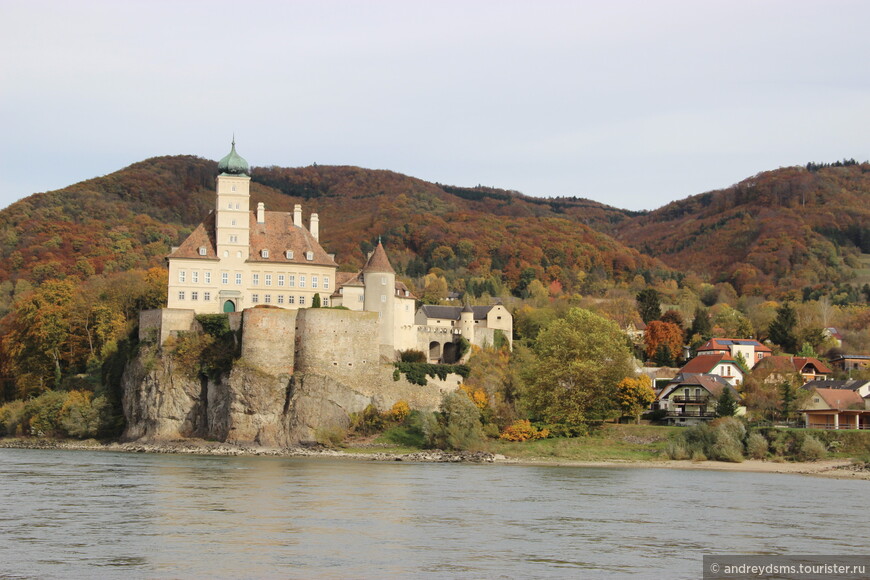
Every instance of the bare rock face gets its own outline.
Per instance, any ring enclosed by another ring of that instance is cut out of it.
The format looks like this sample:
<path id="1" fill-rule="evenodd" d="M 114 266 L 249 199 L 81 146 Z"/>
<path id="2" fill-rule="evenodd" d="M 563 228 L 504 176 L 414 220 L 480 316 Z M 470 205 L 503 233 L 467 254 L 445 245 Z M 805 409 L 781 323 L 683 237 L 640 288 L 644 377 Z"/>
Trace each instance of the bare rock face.
<path id="1" fill-rule="evenodd" d="M 187 376 L 174 366 L 171 358 L 159 356 L 155 347 L 144 346 L 137 357 L 130 361 L 122 379 L 122 405 L 127 424 L 122 439 L 127 440 L 167 440 L 202 436 L 206 428 L 204 387 L 199 380 Z"/>
<path id="2" fill-rule="evenodd" d="M 248 366 L 237 365 L 225 379 L 211 387 L 208 394 L 208 413 L 209 437 L 230 443 L 254 443 L 265 446 L 276 447 L 288 446 L 292 443 L 283 427 L 289 388 L 290 377 L 285 374 L 274 376 Z"/>
<path id="3" fill-rule="evenodd" d="M 326 428 L 348 429 L 350 423 L 349 414 L 361 411 L 374 402 L 372 397 L 365 395 L 332 377 L 310 373 L 294 375 L 291 384 L 291 392 L 286 417 L 286 431 L 290 440 L 294 442 L 316 440 L 317 431 Z"/>

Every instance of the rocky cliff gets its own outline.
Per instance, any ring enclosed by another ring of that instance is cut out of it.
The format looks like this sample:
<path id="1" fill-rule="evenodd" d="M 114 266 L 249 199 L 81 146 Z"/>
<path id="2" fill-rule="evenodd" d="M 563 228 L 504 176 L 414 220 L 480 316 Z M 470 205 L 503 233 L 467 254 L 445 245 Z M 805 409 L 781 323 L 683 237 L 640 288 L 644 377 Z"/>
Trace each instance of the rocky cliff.
<path id="1" fill-rule="evenodd" d="M 351 335 L 361 332 L 366 339 L 371 329 L 366 327 L 367 314 L 325 310 L 300 311 L 295 334 L 288 336 L 288 324 L 275 324 L 288 318 L 287 311 L 246 311 L 241 326 L 241 356 L 232 361 L 231 369 L 211 379 L 203 378 L 197 358 L 192 361 L 188 352 L 176 342 L 141 344 L 138 353 L 128 364 L 122 382 L 122 401 L 127 424 L 123 440 L 166 441 L 195 437 L 231 443 L 281 447 L 316 439 L 319 430 L 349 427 L 351 413 L 360 412 L 370 404 L 384 411 L 400 400 L 406 401 L 412 409 L 431 410 L 437 408 L 444 392 L 458 388 L 461 377 L 452 374 L 444 381 L 432 380 L 425 386 L 411 384 L 402 377 L 393 378 L 394 365 L 381 363 L 369 343 Z M 355 326 L 348 326 L 348 317 L 354 317 Z M 341 348 L 342 340 L 354 345 Z"/>

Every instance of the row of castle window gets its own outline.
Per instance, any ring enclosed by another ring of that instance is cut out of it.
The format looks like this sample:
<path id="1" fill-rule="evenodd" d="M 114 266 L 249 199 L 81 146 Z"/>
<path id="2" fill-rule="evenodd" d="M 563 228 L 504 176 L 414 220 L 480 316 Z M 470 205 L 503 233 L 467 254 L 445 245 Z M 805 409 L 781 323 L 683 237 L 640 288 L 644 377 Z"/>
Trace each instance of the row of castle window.
<path id="1" fill-rule="evenodd" d="M 292 275 L 279 274 L 275 276 L 272 274 L 263 274 L 264 286 L 272 286 L 275 279 L 278 287 L 296 287 L 305 288 L 308 281 L 305 275 L 296 276 Z M 326 276 L 311 276 L 310 283 L 310 288 L 319 288 L 321 283 L 324 290 L 330 289 L 330 279 Z M 187 272 L 184 270 L 178 270 L 178 282 L 183 284 L 187 282 Z M 199 283 L 200 275 L 199 271 L 191 271 L 191 283 L 195 284 Z M 260 283 L 260 273 L 252 273 L 252 285 L 257 287 Z M 221 272 L 221 284 L 225 285 L 229 284 L 229 272 Z M 207 284 L 211 284 L 211 272 L 206 270 L 203 274 L 203 283 Z M 242 273 L 235 273 L 235 285 L 242 285 L 243 281 L 242 277 Z"/>
<path id="2" fill-rule="evenodd" d="M 297 297 L 292 295 L 275 295 L 276 303 L 294 305 L 297 303 Z M 190 301 L 198 301 L 201 294 L 197 291 L 190 291 Z M 263 303 L 268 304 L 272 303 L 273 296 L 265 293 Z M 203 301 L 211 301 L 211 292 L 203 292 L 202 297 Z M 260 303 L 260 294 L 252 294 L 252 303 L 256 304 Z M 303 306 L 306 304 L 306 296 L 298 296 L 298 305 Z M 178 300 L 182 301 L 186 299 L 186 291 L 178 291 Z M 329 297 L 322 297 L 322 306 L 328 306 Z"/>

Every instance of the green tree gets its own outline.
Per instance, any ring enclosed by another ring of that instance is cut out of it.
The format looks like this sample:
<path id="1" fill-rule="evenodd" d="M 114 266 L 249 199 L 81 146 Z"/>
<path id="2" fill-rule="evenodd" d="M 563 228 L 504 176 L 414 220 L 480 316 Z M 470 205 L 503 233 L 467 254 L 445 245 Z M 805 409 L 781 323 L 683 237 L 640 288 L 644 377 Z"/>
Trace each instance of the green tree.
<path id="1" fill-rule="evenodd" d="M 321 308 L 321 298 L 319 293 L 316 293 L 313 298 L 312 301 L 312 308 Z"/>
<path id="2" fill-rule="evenodd" d="M 699 306 L 696 308 L 693 321 L 689 331 L 689 335 L 692 336 L 698 335 L 703 341 L 709 340 L 712 336 L 712 328 L 708 312 L 705 308 Z"/>
<path id="3" fill-rule="evenodd" d="M 638 293 L 636 297 L 638 311 L 644 323 L 648 323 L 654 320 L 659 320 L 662 316 L 659 293 L 654 288 L 646 288 Z"/>
<path id="4" fill-rule="evenodd" d="M 782 347 L 785 352 L 794 353 L 797 348 L 797 336 L 795 331 L 797 324 L 797 318 L 795 308 L 789 303 L 783 303 L 777 310 L 776 318 L 771 323 L 768 329 L 768 335 L 771 341 Z"/>
<path id="5" fill-rule="evenodd" d="M 742 371 L 744 376 L 748 376 L 751 371 L 743 353 L 738 351 L 737 355 L 734 357 L 734 361 L 738 367 Z"/>
<path id="6" fill-rule="evenodd" d="M 565 318 L 553 321 L 538 335 L 534 349 L 535 357 L 529 368 L 526 395 L 528 405 L 535 416 L 548 422 L 572 425 L 581 425 L 587 422 L 613 418 L 618 411 L 615 407 L 616 386 L 624 377 L 633 375 L 632 359 L 623 334 L 614 322 L 586 310 L 575 308 L 568 311 Z"/>
<path id="7" fill-rule="evenodd" d="M 717 417 L 731 417 L 736 414 L 738 405 L 736 400 L 732 393 L 731 389 L 726 387 L 718 399 L 715 412 Z"/>

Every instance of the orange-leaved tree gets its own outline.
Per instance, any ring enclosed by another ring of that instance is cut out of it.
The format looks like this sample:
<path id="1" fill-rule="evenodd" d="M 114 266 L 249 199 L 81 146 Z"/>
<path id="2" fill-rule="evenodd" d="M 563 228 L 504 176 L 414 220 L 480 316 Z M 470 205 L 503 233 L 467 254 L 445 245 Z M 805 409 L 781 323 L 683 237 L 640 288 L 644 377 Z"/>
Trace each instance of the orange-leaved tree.
<path id="1" fill-rule="evenodd" d="M 655 392 L 652 387 L 651 380 L 646 374 L 635 378 L 627 377 L 618 383 L 617 388 L 617 400 L 622 411 L 626 415 L 634 417 L 636 422 L 639 423 L 640 416 L 649 406 L 655 399 Z"/>
<path id="2" fill-rule="evenodd" d="M 652 321 L 648 323 L 644 335 L 646 355 L 651 358 L 657 354 L 663 346 L 670 355 L 670 359 L 676 359 L 679 355 L 681 351 L 683 342 L 683 332 L 681 328 L 675 324 L 667 322 L 657 321 Z"/>

